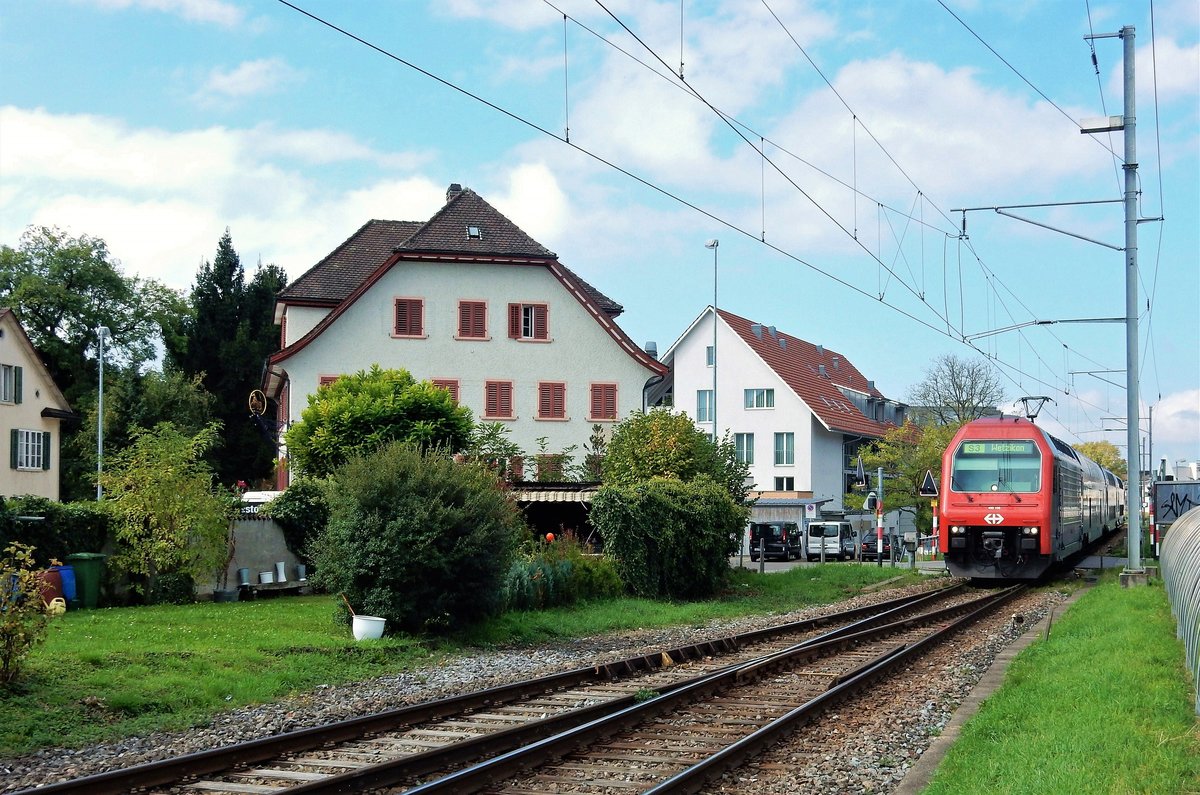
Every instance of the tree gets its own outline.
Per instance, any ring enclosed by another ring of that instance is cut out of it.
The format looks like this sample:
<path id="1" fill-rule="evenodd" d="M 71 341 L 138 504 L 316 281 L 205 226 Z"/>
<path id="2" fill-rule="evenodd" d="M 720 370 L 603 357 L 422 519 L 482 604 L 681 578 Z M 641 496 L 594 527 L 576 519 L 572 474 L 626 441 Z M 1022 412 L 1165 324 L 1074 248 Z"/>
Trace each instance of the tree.
<path id="1" fill-rule="evenodd" d="M 455 403 L 449 392 L 428 382 L 417 382 L 407 370 L 383 369 L 374 364 L 371 370 L 345 376 L 311 394 L 300 420 L 285 433 L 289 459 L 294 470 L 312 477 L 325 477 L 354 456 L 368 453 L 394 440 L 409 441 L 424 450 L 439 448 L 448 453 L 459 452 L 467 446 L 474 428 L 472 414 L 468 408 Z"/>
<path id="2" fill-rule="evenodd" d="M 665 408 L 656 408 L 649 412 L 635 412 L 616 426 L 601 465 L 604 483 L 614 485 L 634 485 L 657 477 L 670 478 L 688 482 L 705 473 L 723 487 L 739 505 L 745 503 L 749 490 L 747 483 L 749 465 L 737 461 L 733 443 L 727 438 L 716 445 L 683 414 L 676 414 Z"/>
<path id="3" fill-rule="evenodd" d="M 863 463 L 868 475 L 868 490 L 874 490 L 872 471 L 882 467 L 885 475 L 884 494 L 884 511 L 898 510 L 912 514 L 919 529 L 927 532 L 932 526 L 930 501 L 918 494 L 927 472 L 933 473 L 935 478 L 940 474 L 943 454 L 959 425 L 931 424 L 919 426 L 910 421 L 901 427 L 890 429 L 881 440 L 864 449 Z M 843 503 L 849 507 L 862 500 L 862 495 L 847 494 Z"/>
<path id="4" fill-rule="evenodd" d="M 112 511 L 118 550 L 113 559 L 114 565 L 130 573 L 146 576 L 151 593 L 163 573 L 180 573 L 196 578 L 210 575 L 227 559 L 229 522 L 232 517 L 233 494 L 214 487 L 212 474 L 203 456 L 219 437 L 215 423 L 190 436 L 167 421 L 150 430 L 137 429 L 129 446 L 114 455 L 101 475 L 108 509 Z"/>
<path id="5" fill-rule="evenodd" d="M 1121 455 L 1119 450 L 1113 443 L 1106 441 L 1098 441 L 1096 442 L 1087 442 L 1073 445 L 1074 449 L 1096 462 L 1102 467 L 1111 471 L 1119 478 L 1126 479 L 1128 470 L 1127 462 Z"/>
<path id="6" fill-rule="evenodd" d="M 51 375 L 74 410 L 82 415 L 96 405 L 99 372 L 96 327 L 106 326 L 112 334 L 105 346 L 105 379 L 122 371 L 134 373 L 158 355 L 158 345 L 189 311 L 181 295 L 158 282 L 124 276 L 103 240 L 85 235 L 74 237 L 55 227 L 31 226 L 24 231 L 17 249 L 0 245 L 0 304 L 14 308 Z M 94 455 L 89 460 L 65 456 L 60 469 L 61 493 L 64 500 L 84 499 L 94 488 Z M 65 426 L 62 440 L 71 449 L 84 450 L 95 437 L 95 425 Z"/>
<path id="7" fill-rule="evenodd" d="M 250 393 L 260 385 L 263 364 L 269 354 L 278 348 L 279 330 L 273 319 L 275 296 L 286 284 L 286 274 L 278 265 L 259 265 L 248 285 L 243 266 L 232 242 L 228 228 L 218 243 L 215 260 L 202 262 L 189 298 L 192 311 L 184 315 L 165 343 L 170 364 L 188 376 L 198 377 L 206 390 L 215 396 L 215 416 L 223 425 L 222 444 L 213 452 L 214 467 L 220 483 L 230 484 L 239 480 L 252 481 L 263 479 L 271 474 L 276 455 L 275 442 L 262 434 L 245 407 Z"/>
<path id="8" fill-rule="evenodd" d="M 948 354 L 937 357 L 926 371 L 925 378 L 909 390 L 908 398 L 912 407 L 910 414 L 922 425 L 933 422 L 945 425 L 956 425 L 994 413 L 996 408 L 1004 399 L 1004 390 L 996 373 L 986 362 L 968 360 Z"/>
<path id="9" fill-rule="evenodd" d="M 330 494 L 330 518 L 311 546 L 315 582 L 332 592 L 344 594 L 359 612 L 386 618 L 391 628 L 417 632 L 441 632 L 465 626 L 498 610 L 504 574 L 508 571 L 522 526 L 520 512 L 491 470 L 480 464 L 462 463 L 404 442 L 393 442 L 351 459 L 333 474 Z"/>

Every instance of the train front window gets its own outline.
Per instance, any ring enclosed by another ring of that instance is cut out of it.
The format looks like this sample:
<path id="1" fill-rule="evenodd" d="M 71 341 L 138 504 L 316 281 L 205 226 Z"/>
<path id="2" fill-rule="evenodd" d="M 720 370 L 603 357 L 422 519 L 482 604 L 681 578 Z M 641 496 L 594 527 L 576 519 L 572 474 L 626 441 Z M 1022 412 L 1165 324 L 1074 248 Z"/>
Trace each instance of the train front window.
<path id="1" fill-rule="evenodd" d="M 1030 440 L 972 440 L 962 442 L 955 452 L 952 464 L 952 478 L 951 489 L 956 492 L 996 492 L 1027 493 L 1039 491 L 1040 486 L 1041 454 L 1034 442 Z"/>

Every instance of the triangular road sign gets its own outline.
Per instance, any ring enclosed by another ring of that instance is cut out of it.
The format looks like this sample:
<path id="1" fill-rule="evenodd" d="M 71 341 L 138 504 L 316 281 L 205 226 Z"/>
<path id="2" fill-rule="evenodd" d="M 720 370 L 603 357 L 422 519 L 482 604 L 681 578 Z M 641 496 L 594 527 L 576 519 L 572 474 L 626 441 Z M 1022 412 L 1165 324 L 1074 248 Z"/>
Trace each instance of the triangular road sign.
<path id="1" fill-rule="evenodd" d="M 934 498 L 938 497 L 938 488 L 930 470 L 927 471 L 917 494 L 922 497 L 929 497 Z"/>
<path id="2" fill-rule="evenodd" d="M 857 462 L 856 485 L 866 486 L 866 477 L 863 462 L 860 455 Z"/>

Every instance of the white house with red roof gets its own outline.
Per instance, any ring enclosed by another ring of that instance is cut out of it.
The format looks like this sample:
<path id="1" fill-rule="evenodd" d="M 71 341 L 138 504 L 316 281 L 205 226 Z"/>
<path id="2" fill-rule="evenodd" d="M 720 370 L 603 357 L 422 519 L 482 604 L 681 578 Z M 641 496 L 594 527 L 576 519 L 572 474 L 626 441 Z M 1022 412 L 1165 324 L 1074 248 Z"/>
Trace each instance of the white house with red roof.
<path id="1" fill-rule="evenodd" d="M 577 276 L 545 248 L 471 190 L 454 183 L 448 191 L 446 204 L 428 222 L 370 221 L 278 295 L 275 320 L 282 326 L 281 349 L 268 358 L 263 390 L 276 402 L 282 425 L 299 420 L 308 398 L 324 382 L 371 367 L 404 368 L 416 377 L 445 387 L 482 422 L 500 422 L 512 430 L 508 438 L 529 454 L 535 454 L 543 437 L 551 454 L 576 444 L 579 457 L 595 423 L 612 424 L 644 406 L 643 392 L 648 383 L 665 377 L 666 368 L 631 341 L 614 321 L 623 308 Z"/>
<path id="2" fill-rule="evenodd" d="M 814 513 L 839 513 L 849 506 L 841 504 L 855 473 L 859 445 L 881 438 L 890 427 L 903 423 L 904 406 L 885 397 L 843 354 L 723 310 L 716 311 L 715 357 L 714 352 L 714 310 L 706 308 L 660 359 L 671 369 L 670 376 L 651 390 L 650 403 L 668 403 L 692 417 L 699 428 L 712 434 L 715 422 L 718 436 L 731 435 L 740 459 L 747 462 L 763 507 L 775 501 L 820 506 Z M 714 405 L 714 358 L 717 386 Z"/>

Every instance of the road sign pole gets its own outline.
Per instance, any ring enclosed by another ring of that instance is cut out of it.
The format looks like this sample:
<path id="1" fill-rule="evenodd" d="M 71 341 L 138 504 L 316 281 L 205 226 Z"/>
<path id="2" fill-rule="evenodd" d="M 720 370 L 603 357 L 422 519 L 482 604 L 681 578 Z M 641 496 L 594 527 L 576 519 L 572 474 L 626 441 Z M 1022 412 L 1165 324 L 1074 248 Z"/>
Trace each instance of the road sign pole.
<path id="1" fill-rule="evenodd" d="M 883 469 L 880 466 L 877 471 L 877 501 L 876 512 L 877 534 L 877 566 L 882 567 L 883 563 L 884 511 Z"/>

